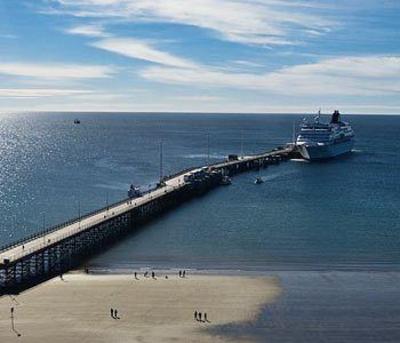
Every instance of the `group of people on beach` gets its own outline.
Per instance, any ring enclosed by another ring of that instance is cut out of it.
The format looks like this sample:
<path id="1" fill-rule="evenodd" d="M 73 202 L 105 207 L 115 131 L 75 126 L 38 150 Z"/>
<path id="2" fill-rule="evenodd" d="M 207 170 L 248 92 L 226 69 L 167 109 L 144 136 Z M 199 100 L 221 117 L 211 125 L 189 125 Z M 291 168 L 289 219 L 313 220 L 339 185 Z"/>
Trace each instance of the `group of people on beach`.
<path id="1" fill-rule="evenodd" d="M 153 270 L 151 273 L 147 271 L 142 275 L 146 278 L 149 278 L 151 275 L 151 278 L 156 279 L 157 279 L 155 272 Z M 179 270 L 178 276 L 180 277 L 178 278 L 185 278 L 186 276 L 186 270 Z M 138 274 L 135 270 L 134 275 L 135 280 L 139 280 Z M 165 279 L 168 279 L 168 275 L 165 275 Z"/>
<path id="2" fill-rule="evenodd" d="M 157 279 L 155 272 L 153 270 L 150 274 L 147 270 L 143 275 L 145 278 L 149 278 L 151 274 L 151 278 L 156 279 Z M 138 273 L 136 272 L 134 272 L 134 278 L 137 280 L 139 280 L 138 275 Z M 166 278 L 168 278 L 167 275 Z"/>
<path id="3" fill-rule="evenodd" d="M 205 311 L 203 315 L 201 312 L 196 311 L 194 313 L 194 319 L 197 321 L 201 322 L 205 322 L 210 323 L 210 322 L 207 317 L 207 313 Z"/>

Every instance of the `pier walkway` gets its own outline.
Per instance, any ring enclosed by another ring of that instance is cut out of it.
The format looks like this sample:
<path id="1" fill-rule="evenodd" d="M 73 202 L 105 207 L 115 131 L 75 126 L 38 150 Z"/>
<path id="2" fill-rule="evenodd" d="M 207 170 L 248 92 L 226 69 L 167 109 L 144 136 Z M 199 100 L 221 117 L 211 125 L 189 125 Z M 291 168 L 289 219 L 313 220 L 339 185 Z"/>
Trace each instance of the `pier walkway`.
<path id="1" fill-rule="evenodd" d="M 286 148 L 256 155 L 246 156 L 198 168 L 190 169 L 166 178 L 161 185 L 137 198 L 129 198 L 88 215 L 73 220 L 67 224 L 39 233 L 34 236 L 7 246 L 0 249 L 0 294 L 19 291 L 79 265 L 94 253 L 100 250 L 104 250 L 107 245 L 119 239 L 138 224 L 153 217 L 159 213 L 203 192 L 219 186 L 222 175 L 232 175 L 247 170 L 264 167 L 271 163 L 275 163 L 280 160 L 287 159 L 292 152 L 292 148 Z"/>

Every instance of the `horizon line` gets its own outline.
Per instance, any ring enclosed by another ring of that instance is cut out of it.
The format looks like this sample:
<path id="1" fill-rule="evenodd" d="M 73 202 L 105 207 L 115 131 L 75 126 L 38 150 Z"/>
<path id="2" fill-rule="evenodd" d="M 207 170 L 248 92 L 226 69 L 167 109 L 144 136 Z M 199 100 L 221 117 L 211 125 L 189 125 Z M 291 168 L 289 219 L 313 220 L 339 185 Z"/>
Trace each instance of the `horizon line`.
<path id="1" fill-rule="evenodd" d="M 47 110 L 39 111 L 41 110 L 31 111 L 24 110 L 22 111 L 0 111 L 0 115 L 9 114 L 27 114 L 50 113 L 72 113 L 91 114 L 95 113 L 102 114 L 111 114 L 115 113 L 132 114 L 199 114 L 206 114 L 229 115 L 294 115 L 313 115 L 318 113 L 316 112 L 221 112 L 185 111 L 109 111 L 90 111 L 86 110 L 78 111 L 80 110 L 68 111 L 57 111 Z M 356 115 L 369 116 L 399 116 L 400 113 L 356 113 L 340 112 L 343 114 L 352 116 Z M 332 113 L 321 112 L 321 115 L 331 115 Z"/>

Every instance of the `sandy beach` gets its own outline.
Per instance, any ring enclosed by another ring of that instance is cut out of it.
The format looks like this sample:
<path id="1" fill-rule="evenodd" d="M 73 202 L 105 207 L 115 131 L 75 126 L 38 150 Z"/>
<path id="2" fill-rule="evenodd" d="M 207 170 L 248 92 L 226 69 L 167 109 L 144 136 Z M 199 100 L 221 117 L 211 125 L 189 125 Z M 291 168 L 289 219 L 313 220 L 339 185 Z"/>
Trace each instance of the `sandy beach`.
<path id="1" fill-rule="evenodd" d="M 280 290 L 278 279 L 270 277 L 227 276 L 205 275 L 189 275 L 185 278 L 180 278 L 175 274 L 168 274 L 168 280 L 164 274 L 156 274 L 156 279 L 140 276 L 136 281 L 133 275 L 89 275 L 78 273 L 64 274 L 64 281 L 59 278 L 54 279 L 27 291 L 14 298 L 8 297 L 0 297 L 0 343 L 17 342 L 41 343 L 46 342 L 152 342 L 232 342 L 232 338 L 214 335 L 209 330 L 224 324 L 250 322 L 256 319 L 261 308 L 279 298 Z M 199 322 L 194 319 L 194 310 L 207 313 L 209 322 Z M 10 308 L 14 306 L 14 332 L 12 328 L 10 314 Z M 117 309 L 119 319 L 113 319 L 110 312 L 111 308 Z M 242 336 L 238 341 L 247 341 Z"/>

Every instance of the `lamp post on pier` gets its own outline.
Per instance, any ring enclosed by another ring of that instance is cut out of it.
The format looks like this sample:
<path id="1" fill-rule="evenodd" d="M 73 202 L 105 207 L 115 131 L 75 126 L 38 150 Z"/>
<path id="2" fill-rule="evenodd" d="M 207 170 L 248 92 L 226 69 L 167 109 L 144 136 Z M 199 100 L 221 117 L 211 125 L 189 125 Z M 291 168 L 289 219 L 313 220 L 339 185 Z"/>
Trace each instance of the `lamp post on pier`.
<path id="1" fill-rule="evenodd" d="M 159 181 L 161 186 L 163 179 L 163 143 L 164 142 L 160 141 L 159 146 L 159 154 L 160 152 L 159 162 L 160 172 L 159 170 L 160 175 L 160 179 Z"/>

